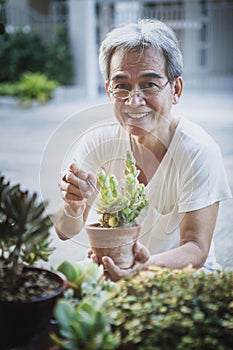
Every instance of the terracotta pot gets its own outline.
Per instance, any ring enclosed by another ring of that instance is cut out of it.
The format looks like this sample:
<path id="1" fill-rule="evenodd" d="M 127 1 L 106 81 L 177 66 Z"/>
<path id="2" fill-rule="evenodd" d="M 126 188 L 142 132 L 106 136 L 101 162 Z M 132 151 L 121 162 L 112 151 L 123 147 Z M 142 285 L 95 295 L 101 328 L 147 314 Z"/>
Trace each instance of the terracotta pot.
<path id="1" fill-rule="evenodd" d="M 133 247 L 139 236 L 141 225 L 130 227 L 104 228 L 97 224 L 86 225 L 86 231 L 88 235 L 92 250 L 98 257 L 101 261 L 103 256 L 107 256 L 111 257 L 116 265 L 123 269 L 129 268 L 133 265 L 134 259 L 133 251 Z"/>

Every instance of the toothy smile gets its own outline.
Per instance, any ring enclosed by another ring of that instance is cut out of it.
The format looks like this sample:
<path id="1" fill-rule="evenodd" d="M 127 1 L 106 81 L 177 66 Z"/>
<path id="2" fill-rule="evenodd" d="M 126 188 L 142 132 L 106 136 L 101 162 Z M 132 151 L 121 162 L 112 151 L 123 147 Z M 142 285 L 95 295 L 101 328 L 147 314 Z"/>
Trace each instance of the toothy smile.
<path id="1" fill-rule="evenodd" d="M 141 119 L 149 115 L 149 112 L 144 112 L 146 113 L 128 113 L 128 116 L 133 119 Z"/>

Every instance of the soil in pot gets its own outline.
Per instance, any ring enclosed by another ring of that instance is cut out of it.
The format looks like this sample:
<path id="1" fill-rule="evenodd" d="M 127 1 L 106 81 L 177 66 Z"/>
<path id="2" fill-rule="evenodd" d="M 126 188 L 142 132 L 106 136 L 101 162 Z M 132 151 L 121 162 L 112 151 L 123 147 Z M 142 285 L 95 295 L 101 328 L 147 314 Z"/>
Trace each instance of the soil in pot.
<path id="1" fill-rule="evenodd" d="M 101 224 L 92 224 L 85 227 L 88 235 L 92 250 L 98 257 L 101 262 L 103 256 L 107 256 L 111 257 L 116 265 L 123 269 L 130 268 L 133 264 L 134 260 L 133 247 L 139 236 L 141 226 L 139 225 L 131 227 L 126 227 L 104 228 L 99 225 Z"/>
<path id="2" fill-rule="evenodd" d="M 23 270 L 21 278 L 25 280 L 24 286 L 19 289 L 17 296 L 7 295 L 6 286 L 1 286 L 0 309 L 0 326 L 1 342 L 0 349 L 18 346 L 22 346 L 29 338 L 34 336 L 39 333 L 48 326 L 49 322 L 53 315 L 53 311 L 57 298 L 61 296 L 66 286 L 65 278 L 57 273 L 44 269 L 32 267 L 27 267 Z"/>

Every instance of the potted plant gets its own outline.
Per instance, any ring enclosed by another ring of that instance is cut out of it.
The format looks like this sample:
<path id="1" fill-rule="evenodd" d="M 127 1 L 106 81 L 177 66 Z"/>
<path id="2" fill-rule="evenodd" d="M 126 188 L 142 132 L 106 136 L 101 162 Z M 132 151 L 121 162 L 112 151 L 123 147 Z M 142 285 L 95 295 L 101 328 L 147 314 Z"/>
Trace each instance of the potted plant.
<path id="1" fill-rule="evenodd" d="M 52 314 L 56 299 L 63 293 L 66 285 L 65 278 L 54 272 L 34 266 L 38 260 L 42 260 L 46 261 L 53 250 L 50 246 L 49 233 L 52 223 L 47 215 L 44 214 L 45 207 L 43 203 L 37 203 L 37 193 L 30 195 L 28 191 L 22 191 L 19 185 L 11 185 L 2 175 L 0 178 L 0 283 L 1 287 L 0 296 L 0 324 L 1 346 L 17 346 L 46 326 Z"/>
<path id="2" fill-rule="evenodd" d="M 67 289 L 62 299 L 60 299 L 56 305 L 54 314 L 57 324 L 57 329 L 49 334 L 54 343 L 59 346 L 53 349 L 57 349 L 95 350 L 114 350 L 119 344 L 119 338 L 116 333 L 113 335 L 111 327 L 112 320 L 112 316 L 106 313 L 109 300 L 109 293 L 113 291 L 116 287 L 114 283 L 104 278 L 103 269 L 102 265 L 98 266 L 89 259 L 87 259 L 82 262 L 75 262 L 65 261 L 58 267 L 58 271 L 62 272 L 67 278 Z"/>
<path id="3" fill-rule="evenodd" d="M 96 200 L 97 212 L 100 216 L 99 223 L 91 224 L 86 226 L 86 231 L 88 235 L 92 249 L 101 261 L 102 257 L 106 255 L 111 257 L 118 266 L 122 268 L 129 268 L 133 263 L 133 245 L 138 238 L 141 226 L 137 224 L 136 220 L 141 213 L 145 212 L 149 204 L 145 194 L 145 185 L 139 182 L 138 177 L 140 172 L 137 168 L 135 159 L 131 151 L 128 151 L 126 157 L 124 179 L 124 183 L 119 183 L 114 173 L 109 175 L 102 169 L 98 174 L 97 180 L 99 188 L 99 193 Z"/>

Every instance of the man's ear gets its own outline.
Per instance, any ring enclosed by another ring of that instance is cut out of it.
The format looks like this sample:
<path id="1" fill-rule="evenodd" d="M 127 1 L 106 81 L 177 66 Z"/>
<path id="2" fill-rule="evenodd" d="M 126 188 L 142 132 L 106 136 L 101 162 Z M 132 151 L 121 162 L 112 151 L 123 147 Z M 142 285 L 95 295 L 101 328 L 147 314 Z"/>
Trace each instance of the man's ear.
<path id="1" fill-rule="evenodd" d="M 182 93 L 183 87 L 183 81 L 182 77 L 178 77 L 174 82 L 173 87 L 173 99 L 172 103 L 175 104 L 177 104 L 179 101 L 180 97 Z"/>
<path id="2" fill-rule="evenodd" d="M 107 80 L 105 83 L 105 90 L 110 100 L 109 86 L 109 82 Z"/>

